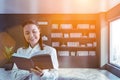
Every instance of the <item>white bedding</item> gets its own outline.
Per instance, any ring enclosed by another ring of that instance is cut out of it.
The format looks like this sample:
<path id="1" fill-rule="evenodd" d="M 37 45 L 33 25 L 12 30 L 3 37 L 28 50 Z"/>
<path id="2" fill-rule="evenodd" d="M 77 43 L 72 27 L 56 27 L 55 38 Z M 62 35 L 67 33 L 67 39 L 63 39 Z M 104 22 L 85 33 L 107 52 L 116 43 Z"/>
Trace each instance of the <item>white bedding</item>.
<path id="1" fill-rule="evenodd" d="M 11 80 L 11 74 L 10 76 L 11 72 L 12 71 L 5 71 L 5 69 L 4 68 L 0 68 L 0 80 Z"/>

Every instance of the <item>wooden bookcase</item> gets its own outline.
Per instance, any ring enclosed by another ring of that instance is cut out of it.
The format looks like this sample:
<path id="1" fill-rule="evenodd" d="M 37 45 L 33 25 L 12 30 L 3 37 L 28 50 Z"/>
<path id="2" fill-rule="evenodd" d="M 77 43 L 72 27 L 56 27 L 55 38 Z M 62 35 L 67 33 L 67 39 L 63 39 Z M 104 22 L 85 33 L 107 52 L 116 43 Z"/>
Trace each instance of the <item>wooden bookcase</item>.
<path id="1" fill-rule="evenodd" d="M 92 66 L 92 61 L 93 61 L 96 63 L 98 62 L 93 60 L 98 59 L 97 58 L 96 55 L 97 55 L 96 50 L 97 46 L 97 42 L 96 38 L 97 40 L 96 29 L 96 24 L 94 20 L 93 21 L 91 20 L 68 20 L 64 21 L 60 20 L 55 20 L 57 21 L 52 21 L 51 28 L 51 46 L 55 48 L 56 48 L 58 54 L 58 58 L 61 60 L 64 60 L 64 63 L 60 63 L 65 65 L 62 67 L 71 67 L 69 66 L 73 67 L 96 67 L 94 65 Z M 82 63 L 82 65 L 80 61 L 81 61 L 85 62 L 83 61 L 88 60 L 86 61 L 87 63 Z M 87 66 L 86 65 L 86 64 L 89 64 Z M 77 62 L 76 63 L 76 64 L 73 63 Z M 88 66 L 89 65 L 90 63 L 90 66 Z"/>

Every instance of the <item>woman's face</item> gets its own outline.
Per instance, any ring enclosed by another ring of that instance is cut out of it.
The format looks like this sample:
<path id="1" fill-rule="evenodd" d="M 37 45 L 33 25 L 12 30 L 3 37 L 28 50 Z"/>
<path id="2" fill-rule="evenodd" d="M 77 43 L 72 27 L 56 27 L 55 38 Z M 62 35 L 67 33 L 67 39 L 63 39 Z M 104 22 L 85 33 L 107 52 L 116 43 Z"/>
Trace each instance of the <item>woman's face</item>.
<path id="1" fill-rule="evenodd" d="M 24 35 L 25 38 L 28 43 L 33 47 L 37 44 L 40 38 L 40 31 L 38 27 L 39 26 L 37 26 L 34 24 L 29 24 L 25 25 L 23 29 Z"/>

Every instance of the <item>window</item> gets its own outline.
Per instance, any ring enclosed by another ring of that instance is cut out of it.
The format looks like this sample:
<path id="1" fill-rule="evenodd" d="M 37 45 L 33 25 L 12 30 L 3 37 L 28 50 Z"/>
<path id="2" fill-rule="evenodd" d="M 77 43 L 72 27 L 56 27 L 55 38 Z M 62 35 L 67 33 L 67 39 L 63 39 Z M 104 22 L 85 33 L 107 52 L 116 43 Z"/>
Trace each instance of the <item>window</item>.
<path id="1" fill-rule="evenodd" d="M 110 63 L 116 66 L 120 67 L 120 19 L 116 19 L 116 20 L 110 22 L 110 50 L 109 48 L 110 52 Z"/>

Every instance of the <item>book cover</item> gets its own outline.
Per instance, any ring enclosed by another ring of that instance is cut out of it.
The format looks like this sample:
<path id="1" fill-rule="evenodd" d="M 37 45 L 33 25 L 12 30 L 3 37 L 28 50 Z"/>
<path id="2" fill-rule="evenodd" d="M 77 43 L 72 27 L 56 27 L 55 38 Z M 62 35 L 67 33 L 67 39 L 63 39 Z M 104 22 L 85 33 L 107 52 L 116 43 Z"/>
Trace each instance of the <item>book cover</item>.
<path id="1" fill-rule="evenodd" d="M 53 67 L 51 56 L 48 54 L 44 54 L 40 55 L 37 55 L 30 58 L 26 58 L 14 56 L 12 56 L 11 61 L 15 63 L 16 63 L 17 67 L 20 69 L 26 70 L 30 70 L 31 68 L 35 68 L 35 66 L 37 66 L 41 69 L 52 69 Z"/>

